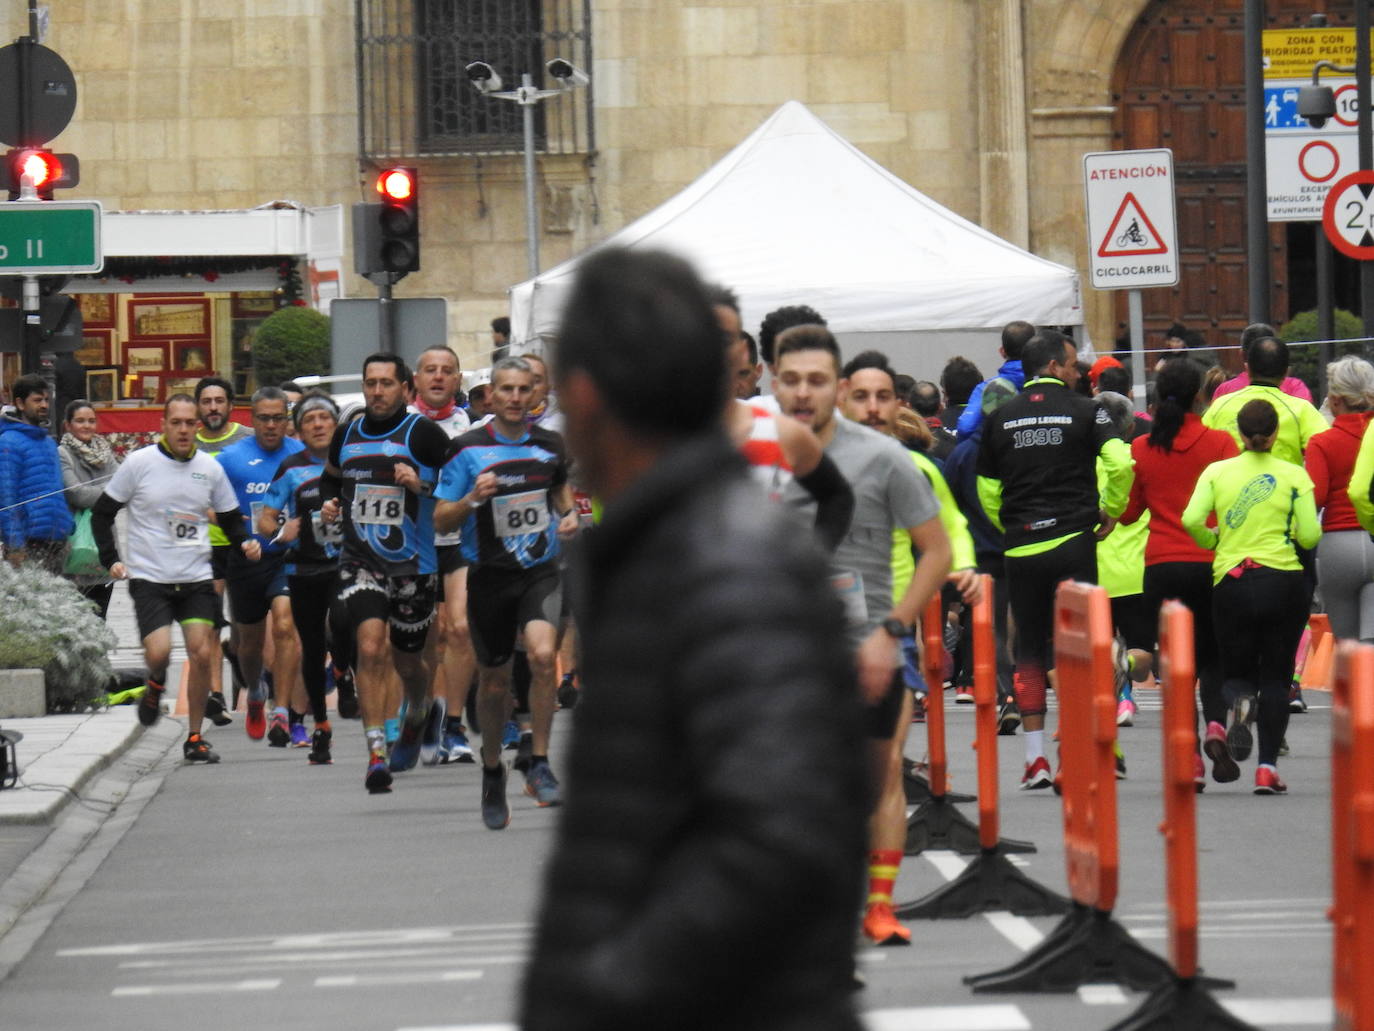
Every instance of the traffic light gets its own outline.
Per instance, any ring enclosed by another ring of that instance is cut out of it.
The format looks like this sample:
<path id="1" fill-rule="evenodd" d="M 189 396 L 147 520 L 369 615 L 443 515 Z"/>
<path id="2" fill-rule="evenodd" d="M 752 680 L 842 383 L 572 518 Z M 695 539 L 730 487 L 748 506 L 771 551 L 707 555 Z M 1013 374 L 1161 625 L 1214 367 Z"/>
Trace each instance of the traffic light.
<path id="1" fill-rule="evenodd" d="M 4 156 L 6 183 L 10 200 L 19 199 L 22 177 L 26 174 L 31 177 L 39 198 L 52 201 L 54 189 L 75 187 L 79 182 L 79 161 L 75 155 L 55 153 L 41 148 L 15 148 L 6 152 Z"/>
<path id="2" fill-rule="evenodd" d="M 379 197 L 379 203 L 353 205 L 355 270 L 360 274 L 388 273 L 397 278 L 420 269 L 418 179 L 416 168 L 394 167 L 382 171 L 376 178 L 374 184 Z"/>

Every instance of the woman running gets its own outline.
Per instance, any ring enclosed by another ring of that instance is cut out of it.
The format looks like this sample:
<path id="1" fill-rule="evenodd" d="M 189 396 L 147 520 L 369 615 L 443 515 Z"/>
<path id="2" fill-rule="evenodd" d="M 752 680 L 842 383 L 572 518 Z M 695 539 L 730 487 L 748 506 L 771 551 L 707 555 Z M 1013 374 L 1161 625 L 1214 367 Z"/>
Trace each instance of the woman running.
<path id="1" fill-rule="evenodd" d="M 1136 477 L 1122 523 L 1128 525 L 1150 514 L 1149 531 L 1145 547 L 1143 591 L 1146 611 L 1153 614 L 1146 647 L 1152 653 L 1157 643 L 1157 616 L 1164 599 L 1179 599 L 1194 615 L 1195 660 L 1206 732 L 1204 750 L 1213 761 L 1212 776 L 1219 783 L 1238 779 L 1239 769 L 1229 755 L 1225 741 L 1226 704 L 1222 692 L 1222 672 L 1212 615 L 1212 552 L 1199 546 L 1184 528 L 1181 516 L 1204 470 L 1214 463 L 1238 455 L 1237 445 L 1227 431 L 1204 428 L 1199 415 L 1205 404 L 1200 392 L 1204 371 L 1196 361 L 1182 356 L 1163 364 L 1156 381 L 1156 404 L 1150 433 L 1131 442 Z M 1201 791 L 1202 763 L 1199 758 L 1197 774 Z M 1136 654 L 1134 661 L 1148 661 L 1148 657 Z"/>
<path id="2" fill-rule="evenodd" d="M 1320 536 L 1312 482 L 1306 471 L 1269 453 L 1279 430 L 1277 413 L 1271 403 L 1259 398 L 1243 405 L 1236 426 L 1245 446 L 1245 453 L 1205 468 L 1181 519 L 1184 526 L 1199 545 L 1213 550 L 1213 615 L 1223 671 L 1223 692 L 1232 709 L 1226 744 L 1234 761 L 1248 758 L 1254 742 L 1248 725 L 1258 707 L 1258 761 L 1255 794 L 1283 794 L 1288 789 L 1277 772 L 1277 758 L 1289 718 L 1288 691 L 1294 668 L 1294 654 L 1308 615 L 1307 591 L 1296 547 L 1313 548 Z M 1217 761 L 1209 733 L 1207 754 Z M 1215 512 L 1216 528 L 1206 525 Z"/>

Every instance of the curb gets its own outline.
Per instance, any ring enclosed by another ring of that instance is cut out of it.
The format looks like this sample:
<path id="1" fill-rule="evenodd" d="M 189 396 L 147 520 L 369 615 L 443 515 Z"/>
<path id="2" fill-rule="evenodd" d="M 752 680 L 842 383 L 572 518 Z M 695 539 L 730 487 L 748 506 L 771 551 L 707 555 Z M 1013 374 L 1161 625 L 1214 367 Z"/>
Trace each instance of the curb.
<path id="1" fill-rule="evenodd" d="M 126 732 L 111 748 L 93 757 L 71 784 L 60 787 L 25 786 L 26 770 L 21 763 L 19 784 L 0 795 L 0 806 L 4 803 L 8 794 L 23 791 L 50 796 L 45 802 L 35 797 L 26 811 L 14 812 L 0 811 L 0 827 L 7 825 L 39 825 L 52 823 L 68 805 L 77 799 L 82 789 L 95 777 L 110 767 L 142 737 L 146 728 L 135 721 L 130 723 Z"/>

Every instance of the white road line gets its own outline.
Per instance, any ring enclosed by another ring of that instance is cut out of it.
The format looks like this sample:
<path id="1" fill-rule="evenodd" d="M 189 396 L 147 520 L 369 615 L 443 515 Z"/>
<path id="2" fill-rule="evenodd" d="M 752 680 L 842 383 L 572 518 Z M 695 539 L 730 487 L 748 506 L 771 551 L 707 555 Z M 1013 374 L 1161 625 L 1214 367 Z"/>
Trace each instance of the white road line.
<path id="1" fill-rule="evenodd" d="M 55 953 L 60 957 L 99 956 L 124 956 L 165 953 L 185 954 L 189 952 L 236 952 L 281 949 L 356 947 L 367 946 L 373 948 L 449 941 L 470 943 L 491 940 L 525 938 L 533 929 L 533 924 L 509 923 L 371 931 L 364 931 L 271 937 L 251 937 L 132 943 L 62 949 Z"/>
<path id="2" fill-rule="evenodd" d="M 1031 1031 L 1032 1026 L 1018 1006 L 1008 1004 L 918 1007 L 869 1011 L 860 1015 L 868 1031 Z"/>
<path id="3" fill-rule="evenodd" d="M 314 982 L 315 988 L 370 987 L 407 985 L 430 983 L 439 983 L 477 980 L 483 977 L 483 970 L 450 970 L 449 971 L 417 972 L 371 975 L 342 975 L 318 977 Z"/>
<path id="4" fill-rule="evenodd" d="M 213 962 L 223 967 L 243 968 L 257 966 L 340 964 L 344 963 L 406 960 L 438 957 L 480 964 L 492 956 L 524 955 L 524 950 L 517 947 L 523 943 L 509 942 L 499 952 L 493 953 L 492 946 L 473 947 L 454 943 L 427 949 L 390 949 L 380 956 L 372 950 L 303 952 L 278 954 L 266 950 L 234 958 L 201 956 L 179 959 L 148 959 L 126 960 L 118 964 L 122 969 L 176 969 L 180 967 L 198 966 Z M 479 954 L 470 956 L 474 949 Z"/>
<path id="5" fill-rule="evenodd" d="M 994 911 L 981 914 L 993 928 L 999 932 L 1018 949 L 1027 951 L 1039 944 L 1045 935 L 1027 919 L 1005 911 Z M 944 850 L 931 850 L 921 853 L 947 881 L 952 881 L 962 873 L 970 860 L 953 852 Z"/>
<path id="6" fill-rule="evenodd" d="M 118 966 L 120 970 L 160 971 L 168 975 L 188 978 L 201 977 L 219 978 L 231 974 L 248 974 L 254 972 L 279 973 L 283 965 L 277 956 L 253 960 L 215 960 L 206 958 L 183 960 L 138 960 L 122 962 Z M 392 954 L 368 957 L 368 966 L 373 969 L 392 967 L 410 969 L 460 964 L 474 966 L 518 965 L 528 961 L 528 953 L 507 952 L 477 956 L 458 954 L 450 950 L 437 950 L 433 953 L 415 954 Z M 291 963 L 292 973 L 304 973 L 313 968 L 337 969 L 342 961 L 329 954 Z"/>
<path id="7" fill-rule="evenodd" d="M 1199 937 L 1206 939 L 1250 939 L 1267 936 L 1281 936 L 1287 938 L 1315 938 L 1330 937 L 1332 932 L 1329 923 L 1301 926 L 1289 925 L 1267 929 L 1251 928 L 1210 928 L 1204 925 L 1199 931 Z M 1133 938 L 1142 941 L 1165 940 L 1168 936 L 1168 931 L 1163 928 L 1128 929 Z"/>
<path id="8" fill-rule="evenodd" d="M 1129 1001 L 1121 987 L 1115 984 L 1105 983 L 1103 984 L 1088 984 L 1080 986 L 1077 990 L 1077 994 L 1081 1002 L 1087 1005 L 1124 1005 Z"/>
<path id="9" fill-rule="evenodd" d="M 1266 1026 L 1330 1026 L 1334 1019 L 1334 1009 L 1331 998 L 1326 997 L 1307 998 L 1222 1000 L 1223 1004 L 1232 1014 L 1245 1021 Z"/>
<path id="10" fill-rule="evenodd" d="M 112 990 L 111 995 L 115 997 L 143 997 L 181 995 L 197 995 L 220 994 L 230 992 L 257 992 L 274 990 L 282 984 L 281 979 L 261 979 L 236 982 L 215 982 L 196 984 L 150 985 L 136 986 L 120 986 Z"/>

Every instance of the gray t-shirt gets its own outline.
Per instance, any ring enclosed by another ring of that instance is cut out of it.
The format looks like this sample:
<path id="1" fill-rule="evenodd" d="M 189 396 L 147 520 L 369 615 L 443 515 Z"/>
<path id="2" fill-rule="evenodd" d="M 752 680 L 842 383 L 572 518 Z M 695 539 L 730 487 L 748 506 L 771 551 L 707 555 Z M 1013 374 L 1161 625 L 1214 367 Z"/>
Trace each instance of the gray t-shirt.
<path id="1" fill-rule="evenodd" d="M 921 475 L 904 447 L 894 439 L 853 421 L 837 417 L 835 434 L 825 451 L 849 482 L 856 502 L 850 528 L 832 556 L 832 580 L 848 613 L 847 636 L 855 646 L 886 618 L 892 607 L 892 559 L 894 530 L 916 527 L 939 515 L 939 505 L 927 479 Z M 794 481 L 784 491 L 784 502 L 813 518 L 815 503 L 808 492 Z"/>

